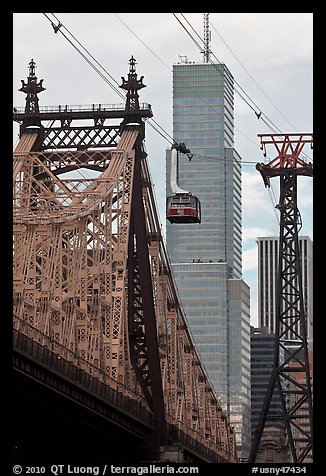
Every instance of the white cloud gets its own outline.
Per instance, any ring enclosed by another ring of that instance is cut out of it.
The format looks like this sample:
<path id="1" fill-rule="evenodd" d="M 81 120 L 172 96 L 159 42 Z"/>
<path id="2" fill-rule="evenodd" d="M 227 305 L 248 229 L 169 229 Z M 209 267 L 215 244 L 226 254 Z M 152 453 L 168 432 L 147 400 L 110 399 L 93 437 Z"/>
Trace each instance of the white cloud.
<path id="1" fill-rule="evenodd" d="M 256 246 L 255 248 L 251 248 L 243 252 L 242 256 L 242 260 L 243 272 L 246 272 L 257 268 L 258 259 L 257 248 Z"/>
<path id="2" fill-rule="evenodd" d="M 257 237 L 265 236 L 269 236 L 272 234 L 265 229 L 267 228 L 263 228 L 251 226 L 247 226 L 242 229 L 242 240 L 244 245 L 245 245 L 247 241 L 256 240 Z"/>
<path id="3" fill-rule="evenodd" d="M 246 222 L 244 227 L 247 227 L 249 222 L 253 228 L 267 229 L 271 231 L 277 229 L 278 225 L 278 221 L 277 214 L 275 210 L 275 206 L 278 198 L 278 193 L 273 184 L 271 189 L 266 189 L 264 185 L 263 180 L 259 172 L 255 170 L 255 172 L 249 172 L 243 171 L 242 178 L 243 178 L 242 189 L 243 216 Z"/>
<path id="4" fill-rule="evenodd" d="M 272 65 L 276 68 L 286 60 L 287 64 L 306 58 L 311 58 L 313 46 L 312 37 L 313 13 L 240 13 L 236 14 L 220 13 L 214 13 L 210 15 L 212 23 L 224 40 L 240 59 L 247 64 L 262 67 Z M 215 50 L 221 51 L 231 58 L 229 51 L 213 29 L 212 36 L 216 46 Z"/>

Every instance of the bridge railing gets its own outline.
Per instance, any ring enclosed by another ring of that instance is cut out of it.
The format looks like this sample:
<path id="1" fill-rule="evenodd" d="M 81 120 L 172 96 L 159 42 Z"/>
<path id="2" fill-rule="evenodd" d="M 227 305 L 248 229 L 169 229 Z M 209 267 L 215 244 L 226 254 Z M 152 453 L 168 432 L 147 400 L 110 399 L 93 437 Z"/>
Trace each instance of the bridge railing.
<path id="1" fill-rule="evenodd" d="M 185 425 L 172 416 L 167 413 L 167 421 L 170 427 L 170 431 L 172 440 L 183 446 L 194 453 L 197 453 L 203 456 L 207 457 L 208 460 L 213 461 L 216 459 L 216 455 L 219 455 L 220 458 L 225 458 L 225 453 L 224 449 L 221 444 L 217 444 L 205 437 L 200 433 L 196 431 L 189 426 Z"/>
<path id="2" fill-rule="evenodd" d="M 15 317 L 16 325 L 20 324 L 21 330 L 13 328 L 13 350 L 23 355 L 34 362 L 40 364 L 51 372 L 65 378 L 65 380 L 97 397 L 136 419 L 149 426 L 153 426 L 152 413 L 144 407 L 144 403 L 139 400 L 139 395 L 126 386 L 113 379 L 102 370 L 87 361 L 74 352 L 66 348 L 22 319 Z M 166 415 L 170 430 L 170 435 L 174 441 L 192 451 L 208 458 L 213 458 L 218 454 L 223 457 L 223 451 L 221 447 L 203 437 L 200 433 L 187 427 L 185 432 L 180 426 L 180 422 L 170 415 Z M 22 326 L 28 329 L 28 335 L 22 331 Z M 60 346 L 60 355 L 55 350 Z"/>
<path id="3" fill-rule="evenodd" d="M 147 426 L 152 427 L 153 425 L 152 413 L 145 408 L 139 400 L 139 395 L 137 395 L 137 400 L 131 397 L 132 391 L 125 386 L 116 381 L 113 382 L 115 388 L 109 385 L 90 373 L 90 368 L 86 370 L 80 366 L 85 362 L 80 356 L 65 348 L 66 354 L 75 359 L 74 363 L 51 350 L 46 346 L 36 341 L 31 337 L 13 328 L 13 350 L 24 356 L 55 374 L 65 378 L 66 381 L 97 397 L 136 419 Z M 187 427 L 187 434 L 179 427 L 181 423 L 168 414 L 167 418 L 170 430 L 170 436 L 174 442 L 193 452 L 205 457 L 209 460 L 216 458 L 216 454 L 223 456 L 222 448 L 212 442 L 209 442 L 197 432 Z M 102 375 L 104 372 L 92 365 L 93 364 L 87 364 Z M 61 345 L 52 340 L 53 346 Z M 42 337 L 46 337 L 49 342 L 50 337 L 42 335 Z M 41 334 L 38 330 L 34 328 L 37 333 Z M 113 380 L 111 377 L 106 376 L 108 379 Z M 129 396 L 125 395 L 127 389 Z M 28 323 L 24 323 L 28 326 L 31 327 Z"/>
<path id="4" fill-rule="evenodd" d="M 84 112 L 90 112 L 113 111 L 121 111 L 125 110 L 125 103 L 110 104 L 106 104 L 96 103 L 97 104 L 79 105 L 67 105 L 43 106 L 39 107 L 39 112 L 44 114 L 51 113 L 61 113 Z M 14 114 L 25 114 L 25 107 L 14 107 L 13 110 Z M 139 106 L 141 110 L 150 109 L 150 104 L 146 103 L 140 103 Z"/>
<path id="5" fill-rule="evenodd" d="M 20 352 L 51 370 L 63 376 L 73 383 L 75 383 L 92 392 L 108 398 L 110 402 L 114 404 L 119 402 L 123 404 L 123 410 L 127 410 L 126 406 L 126 402 L 136 402 L 134 408 L 136 412 L 133 416 L 137 416 L 140 410 L 144 410 L 144 418 L 147 423 L 149 422 L 148 415 L 151 415 L 145 407 L 145 402 L 142 396 L 124 384 L 119 382 L 108 375 L 101 369 L 81 357 L 81 356 L 59 343 L 49 336 L 43 333 L 27 322 L 20 318 L 14 317 L 13 342 L 13 347 Z"/>

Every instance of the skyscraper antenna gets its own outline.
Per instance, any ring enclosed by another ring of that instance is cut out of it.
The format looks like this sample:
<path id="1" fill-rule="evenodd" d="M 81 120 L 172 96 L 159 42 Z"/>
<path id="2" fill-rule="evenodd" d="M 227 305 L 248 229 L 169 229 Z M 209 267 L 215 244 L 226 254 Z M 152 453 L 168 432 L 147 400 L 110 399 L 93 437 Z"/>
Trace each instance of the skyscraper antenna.
<path id="1" fill-rule="evenodd" d="M 209 13 L 205 13 L 204 16 L 204 48 L 203 52 L 204 58 L 204 62 L 207 63 L 209 62 L 210 58 L 209 59 L 210 53 L 209 44 L 211 40 L 211 33 L 209 29 Z"/>

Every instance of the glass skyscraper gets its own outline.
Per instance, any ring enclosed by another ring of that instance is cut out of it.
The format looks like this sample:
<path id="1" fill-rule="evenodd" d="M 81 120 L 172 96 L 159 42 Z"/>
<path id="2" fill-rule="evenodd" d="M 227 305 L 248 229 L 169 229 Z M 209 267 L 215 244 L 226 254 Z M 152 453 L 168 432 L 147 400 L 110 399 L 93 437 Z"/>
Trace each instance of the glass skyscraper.
<path id="1" fill-rule="evenodd" d="M 185 154 L 179 154 L 178 185 L 198 197 L 201 203 L 202 224 L 166 224 L 167 246 L 182 304 L 186 313 L 191 331 L 210 379 L 235 429 L 240 457 L 247 457 L 250 447 L 250 290 L 242 279 L 241 220 L 241 159 L 234 148 L 234 103 L 233 76 L 224 64 L 183 62 L 173 65 L 173 137 L 176 142 L 184 142 L 193 155 L 192 161 Z M 172 195 L 170 184 L 170 165 L 171 151 L 167 151 L 166 164 L 166 195 Z"/>

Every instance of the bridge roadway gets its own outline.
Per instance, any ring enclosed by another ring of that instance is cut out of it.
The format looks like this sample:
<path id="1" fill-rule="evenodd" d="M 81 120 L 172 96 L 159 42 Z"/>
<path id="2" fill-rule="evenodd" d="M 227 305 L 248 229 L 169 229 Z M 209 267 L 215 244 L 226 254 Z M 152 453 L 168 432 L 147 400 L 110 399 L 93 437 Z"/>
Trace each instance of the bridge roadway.
<path id="1" fill-rule="evenodd" d="M 57 464 L 63 462 L 85 464 L 95 460 L 99 463 L 130 463 L 137 464 L 160 461 L 160 455 L 152 451 L 152 442 L 155 437 L 152 413 L 147 410 L 137 401 L 127 397 L 77 366 L 20 332 L 14 329 L 14 342 L 13 346 L 14 358 L 13 400 L 14 414 L 14 455 L 15 461 L 35 463 L 36 454 L 38 463 L 50 463 Z M 174 457 L 182 458 L 182 462 L 227 462 L 183 432 L 173 425 L 169 424 L 168 429 L 170 449 L 175 450 Z"/>

